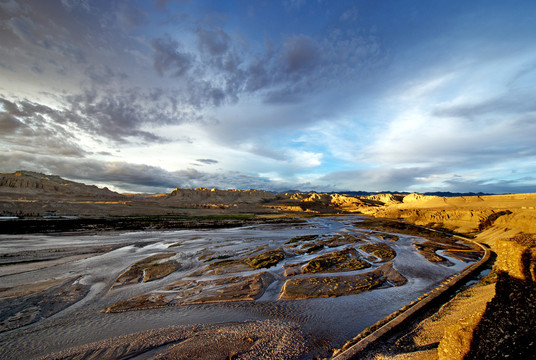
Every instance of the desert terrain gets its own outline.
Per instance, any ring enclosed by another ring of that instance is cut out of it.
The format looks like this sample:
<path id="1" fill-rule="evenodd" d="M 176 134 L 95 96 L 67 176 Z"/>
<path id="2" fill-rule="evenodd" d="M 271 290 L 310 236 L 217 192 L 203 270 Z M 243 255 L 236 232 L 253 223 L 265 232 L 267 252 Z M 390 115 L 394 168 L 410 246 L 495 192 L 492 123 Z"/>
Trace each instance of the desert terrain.
<path id="1" fill-rule="evenodd" d="M 178 189 L 166 194 L 122 194 L 44 174 L 23 171 L 0 175 L 0 341 L 3 358 L 208 358 L 215 359 L 278 358 L 298 359 L 339 356 L 377 328 L 372 325 L 398 310 L 409 308 L 437 286 L 482 258 L 484 248 L 493 256 L 472 283 L 463 285 L 457 295 L 413 318 L 406 326 L 375 342 L 354 357 L 376 359 L 442 359 L 531 358 L 535 352 L 536 238 L 536 194 L 523 194 L 457 197 L 426 196 L 418 194 L 378 194 L 366 196 L 308 193 L 274 193 L 258 190 Z"/>

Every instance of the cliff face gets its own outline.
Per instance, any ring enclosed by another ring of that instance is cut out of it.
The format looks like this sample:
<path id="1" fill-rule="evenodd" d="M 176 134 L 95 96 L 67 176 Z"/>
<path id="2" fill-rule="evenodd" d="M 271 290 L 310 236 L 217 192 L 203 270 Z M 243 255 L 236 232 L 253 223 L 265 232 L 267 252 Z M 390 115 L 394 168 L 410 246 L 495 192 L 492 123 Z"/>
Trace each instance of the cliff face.
<path id="1" fill-rule="evenodd" d="M 0 174 L 0 193 L 8 194 L 12 193 L 21 196 L 34 196 L 37 194 L 47 194 L 56 196 L 60 195 L 85 196 L 90 196 L 111 197 L 120 195 L 105 188 L 102 189 L 95 186 L 84 184 L 63 179 L 58 176 L 25 171 L 22 171 L 11 174 Z"/>
<path id="2" fill-rule="evenodd" d="M 403 196 L 399 195 L 397 202 L 390 199 L 376 207 L 363 207 L 359 211 L 373 216 L 400 219 L 419 225 L 444 228 L 465 234 L 475 235 L 489 228 L 513 229 L 528 233 L 536 233 L 536 222 L 532 220 L 536 219 L 536 194 L 495 195 L 491 196 L 455 197 L 449 198 L 433 196 L 427 196 L 416 194 L 411 194 Z"/>
<path id="3" fill-rule="evenodd" d="M 172 191 L 166 199 L 167 202 L 179 202 L 191 204 L 226 204 L 247 203 L 251 204 L 255 203 L 259 203 L 274 199 L 276 195 L 268 191 L 254 190 L 225 190 L 201 188 L 195 189 L 176 189 Z"/>
<path id="4" fill-rule="evenodd" d="M 507 240 L 499 240 L 496 245 L 497 259 L 495 263 L 496 271 L 503 273 L 514 279 L 534 285 L 536 285 L 536 235 L 532 234 L 519 234 Z"/>
<path id="5" fill-rule="evenodd" d="M 521 359 L 532 359 L 536 353 L 536 304 L 536 234 L 520 234 L 508 240 L 501 240 L 496 243 L 497 259 L 494 267 L 497 272 L 496 295 L 488 304 L 484 313 L 474 330 L 470 350 L 464 359 L 471 360 L 504 358 Z"/>

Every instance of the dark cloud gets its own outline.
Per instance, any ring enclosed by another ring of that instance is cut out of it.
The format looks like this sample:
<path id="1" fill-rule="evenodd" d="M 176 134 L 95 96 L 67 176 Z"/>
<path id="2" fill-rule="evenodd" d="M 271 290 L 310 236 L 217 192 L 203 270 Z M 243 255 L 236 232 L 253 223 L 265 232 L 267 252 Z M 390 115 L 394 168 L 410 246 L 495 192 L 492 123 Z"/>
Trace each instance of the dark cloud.
<path id="1" fill-rule="evenodd" d="M 160 89 L 151 89 L 131 88 L 119 92 L 109 91 L 89 91 L 76 95 L 66 96 L 65 100 L 68 107 L 57 116 L 77 125 L 80 129 L 94 136 L 103 136 L 115 141 L 126 142 L 130 137 L 148 142 L 159 142 L 167 140 L 145 130 L 141 130 L 145 126 L 156 126 L 182 123 L 186 118 L 191 119 L 179 107 L 177 100 L 172 94 L 168 94 Z"/>
<path id="2" fill-rule="evenodd" d="M 267 41 L 262 52 L 252 53 L 241 38 L 232 36 L 219 27 L 205 27 L 196 27 L 197 44 L 198 52 L 183 50 L 180 42 L 170 37 L 152 39 L 151 44 L 154 51 L 154 68 L 160 75 L 180 78 L 183 85 L 181 92 L 191 105 L 198 107 L 207 105 L 216 106 L 238 102 L 243 96 L 260 95 L 267 103 L 301 103 L 307 94 L 327 91 L 333 86 L 339 87 L 358 75 L 363 67 L 371 66 L 381 53 L 375 39 L 348 31 L 334 31 L 318 39 L 302 34 L 286 36 L 280 45 Z"/>
<path id="3" fill-rule="evenodd" d="M 46 9 L 44 14 L 39 12 L 42 8 L 43 4 L 34 3 L 35 9 L 31 6 L 25 6 L 19 9 L 21 11 L 3 22 L 4 26 L 0 33 L 0 37 L 12 51 L 23 50 L 20 54 L 25 57 L 32 56 L 24 51 L 31 51 L 41 61 L 48 61 L 49 63 L 60 55 L 64 63 L 67 60 L 80 64 L 88 62 L 85 54 L 72 34 L 62 31 L 57 27 L 49 27 L 52 23 L 59 26 L 51 19 L 46 17 L 46 13 L 56 10 L 57 12 L 54 17 L 68 16 L 64 10 L 55 3 L 50 9 Z"/>
<path id="4" fill-rule="evenodd" d="M 532 94 L 522 92 L 513 90 L 508 93 L 502 94 L 499 96 L 474 103 L 464 103 L 452 105 L 441 105 L 436 108 L 433 115 L 440 117 L 457 117 L 472 121 L 490 115 L 496 116 L 500 114 L 513 114 L 518 115 L 526 113 L 531 113 L 536 111 L 536 104 L 532 100 Z"/>
<path id="5" fill-rule="evenodd" d="M 63 98 L 65 105 L 60 108 L 53 108 L 37 103 L 25 100 L 19 101 L 11 101 L 0 98 L 0 103 L 4 109 L 2 116 L 2 122 L 12 133 L 19 128 L 19 135 L 31 135 L 36 138 L 43 134 L 42 144 L 46 141 L 45 133 L 52 132 L 56 133 L 52 138 L 63 137 L 61 143 L 78 143 L 77 136 L 89 136 L 96 140 L 105 139 L 121 143 L 142 141 L 151 143 L 169 141 L 142 128 L 163 125 L 177 124 L 193 119 L 190 115 L 180 110 L 180 106 L 173 94 L 168 94 L 158 89 L 139 89 L 135 88 L 121 92 L 87 91 L 77 95 L 70 95 Z M 41 151 L 54 152 L 56 147 L 52 141 L 50 150 L 41 147 Z M 181 136 L 174 140 L 192 142 L 187 136 Z M 21 139 L 17 140 L 23 144 L 27 140 Z"/>
<path id="6" fill-rule="evenodd" d="M 1 112 L 0 115 L 0 128 L 1 128 L 4 135 L 11 134 L 15 133 L 17 130 L 24 126 L 25 125 L 14 116 L 13 115 L 6 112 Z"/>
<path id="7" fill-rule="evenodd" d="M 285 40 L 280 51 L 280 62 L 282 69 L 292 76 L 297 76 L 306 74 L 314 70 L 322 61 L 322 54 L 320 46 L 310 37 L 303 35 L 293 36 Z"/>
<path id="8" fill-rule="evenodd" d="M 177 77 L 185 75 L 193 65 L 194 57 L 192 54 L 185 52 L 181 52 L 179 48 L 180 44 L 177 41 L 170 38 L 159 38 L 151 41 L 151 45 L 154 51 L 154 68 L 161 76 L 169 74 L 172 76 Z"/>
<path id="9" fill-rule="evenodd" d="M 28 153 L 43 153 L 66 156 L 81 157 L 86 153 L 78 144 L 79 140 L 62 125 L 54 121 L 55 110 L 40 104 L 33 103 L 26 100 L 16 103 L 0 98 L 0 103 L 3 109 L 0 113 L 0 123 L 2 130 L 0 133 L 0 139 L 3 143 L 8 144 L 13 148 Z"/>
<path id="10" fill-rule="evenodd" d="M 231 39 L 229 35 L 223 30 L 219 28 L 210 29 L 198 28 L 196 32 L 198 37 L 198 41 L 199 47 L 201 51 L 206 51 L 209 55 L 214 56 L 220 56 L 226 53 L 229 49 L 231 45 Z"/>
<path id="11" fill-rule="evenodd" d="M 7 23 L 10 30 L 18 37 L 23 41 L 31 43 L 35 45 L 41 45 L 34 35 L 33 28 L 34 27 L 33 23 L 30 19 L 26 18 L 11 18 Z"/>
<path id="12" fill-rule="evenodd" d="M 196 159 L 197 162 L 209 165 L 216 164 L 218 163 L 218 161 L 213 159 Z"/>
<path id="13" fill-rule="evenodd" d="M 447 191 L 456 192 L 478 192 L 499 194 L 518 193 L 534 193 L 536 189 L 536 178 L 532 177 L 521 177 L 521 178 L 510 180 L 484 179 L 476 180 L 469 180 L 461 178 L 455 178 L 445 181 Z"/>
<path id="14" fill-rule="evenodd" d="M 109 85 L 116 82 L 127 79 L 128 75 L 123 72 L 118 72 L 113 71 L 110 67 L 104 64 L 91 64 L 86 67 L 84 72 L 92 81 L 94 84 L 103 85 Z"/>

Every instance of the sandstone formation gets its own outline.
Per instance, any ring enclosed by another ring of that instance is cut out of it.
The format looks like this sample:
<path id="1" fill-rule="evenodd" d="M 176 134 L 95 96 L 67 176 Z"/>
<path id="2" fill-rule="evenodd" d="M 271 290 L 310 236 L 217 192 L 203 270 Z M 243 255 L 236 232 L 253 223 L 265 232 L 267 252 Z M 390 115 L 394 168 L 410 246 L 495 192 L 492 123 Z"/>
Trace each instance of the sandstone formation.
<path id="1" fill-rule="evenodd" d="M 45 195 L 70 194 L 80 196 L 102 197 L 104 198 L 118 196 L 119 194 L 113 192 L 106 188 L 102 189 L 92 185 L 87 185 L 63 179 L 61 177 L 53 175 L 47 175 L 39 173 L 27 171 L 19 171 L 12 174 L 0 174 L 0 194 L 7 194 L 12 193 L 16 194 L 20 197 L 40 195 Z"/>
<path id="2" fill-rule="evenodd" d="M 274 199 L 276 195 L 268 191 L 254 190 L 248 190 L 242 191 L 233 189 L 229 190 L 209 189 L 205 188 L 189 189 L 181 189 L 175 188 L 165 199 L 166 202 L 176 202 L 195 205 L 202 204 L 221 204 L 225 205 L 241 203 L 257 203 Z"/>

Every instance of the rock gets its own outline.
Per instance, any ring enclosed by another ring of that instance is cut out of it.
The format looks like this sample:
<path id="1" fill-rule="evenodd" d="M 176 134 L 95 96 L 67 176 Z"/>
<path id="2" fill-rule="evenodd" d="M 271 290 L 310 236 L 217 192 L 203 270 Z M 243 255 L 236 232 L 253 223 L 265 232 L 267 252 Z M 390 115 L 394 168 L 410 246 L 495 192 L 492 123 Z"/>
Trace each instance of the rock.
<path id="1" fill-rule="evenodd" d="M 509 276 L 517 279 L 534 283 L 536 282 L 536 242 L 531 243 L 523 242 L 519 237 L 508 240 L 499 240 L 496 244 L 497 258 L 495 266 L 497 271 L 507 273 Z"/>
<path id="2" fill-rule="evenodd" d="M 467 317 L 459 321 L 459 323 L 446 327 L 444 337 L 440 342 L 438 348 L 438 360 L 462 360 L 470 351 L 474 331 L 482 318 L 483 312 L 478 312 Z"/>

